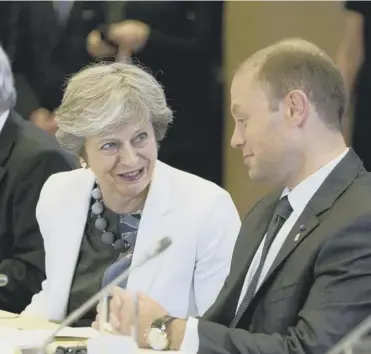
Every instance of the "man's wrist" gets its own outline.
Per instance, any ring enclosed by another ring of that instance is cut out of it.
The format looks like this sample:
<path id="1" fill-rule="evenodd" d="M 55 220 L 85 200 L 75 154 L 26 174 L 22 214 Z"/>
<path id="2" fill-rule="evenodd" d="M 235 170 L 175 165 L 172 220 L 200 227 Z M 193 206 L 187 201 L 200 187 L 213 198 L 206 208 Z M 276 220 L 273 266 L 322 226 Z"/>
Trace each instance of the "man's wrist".
<path id="1" fill-rule="evenodd" d="M 168 349 L 176 351 L 180 350 L 181 345 L 183 341 L 186 329 L 187 321 L 188 320 L 180 319 L 176 319 L 170 324 L 169 329 L 170 348 Z"/>

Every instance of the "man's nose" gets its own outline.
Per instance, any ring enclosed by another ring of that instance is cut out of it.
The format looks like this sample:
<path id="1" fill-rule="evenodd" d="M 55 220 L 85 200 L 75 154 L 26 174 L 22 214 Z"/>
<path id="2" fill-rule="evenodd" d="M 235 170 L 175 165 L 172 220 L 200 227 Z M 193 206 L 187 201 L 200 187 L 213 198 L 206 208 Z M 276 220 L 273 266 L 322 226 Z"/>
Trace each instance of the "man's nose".
<path id="1" fill-rule="evenodd" d="M 241 148 L 245 143 L 245 139 L 244 135 L 241 131 L 241 130 L 236 127 L 235 126 L 234 131 L 231 140 L 231 146 L 236 149 Z"/>

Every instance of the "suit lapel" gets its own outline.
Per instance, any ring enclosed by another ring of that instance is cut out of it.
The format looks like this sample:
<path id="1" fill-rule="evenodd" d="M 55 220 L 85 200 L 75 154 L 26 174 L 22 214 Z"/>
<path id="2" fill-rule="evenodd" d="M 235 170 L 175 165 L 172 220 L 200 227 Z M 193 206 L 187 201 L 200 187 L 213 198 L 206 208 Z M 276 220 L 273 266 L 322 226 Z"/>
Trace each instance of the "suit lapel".
<path id="1" fill-rule="evenodd" d="M 307 207 L 300 216 L 298 220 L 287 236 L 284 243 L 272 265 L 267 274 L 264 281 L 266 281 L 285 260 L 299 245 L 319 224 L 319 222 L 315 214 Z"/>
<path id="2" fill-rule="evenodd" d="M 43 43 L 43 49 L 44 47 L 43 55 L 50 54 L 45 52 L 45 48 L 54 48 L 59 39 L 61 32 L 61 28 L 59 25 L 59 20 L 55 11 L 53 1 L 48 1 L 36 2 L 38 1 L 29 4 L 29 13 L 30 11 L 29 19 L 31 23 L 31 29 L 35 34 L 36 38 L 40 38 Z"/>
<path id="3" fill-rule="evenodd" d="M 84 10 L 84 1 L 74 1 L 74 3 L 71 9 L 65 24 L 64 26 L 61 26 L 63 35 L 65 35 L 69 38 L 74 35 L 76 24 L 77 23 L 85 20 L 84 15 L 89 16 L 89 13 L 89 12 L 93 10 Z M 94 15 L 94 13 L 90 14 L 90 15 Z"/>
<path id="4" fill-rule="evenodd" d="M 0 134 L 0 183 L 6 172 L 5 164 L 9 157 L 16 141 L 18 133 L 18 127 L 13 118 L 10 113 L 6 121 Z"/>
<path id="5" fill-rule="evenodd" d="M 286 238 L 284 243 L 266 276 L 263 283 L 269 280 L 278 268 L 300 244 L 303 240 L 311 234 L 320 223 L 319 216 L 331 207 L 341 194 L 347 189 L 363 168 L 362 163 L 352 149 L 350 150 L 340 163 L 335 168 L 326 179 L 321 186 L 308 203 L 292 229 Z"/>
<path id="6" fill-rule="evenodd" d="M 138 231 L 137 239 L 133 256 L 132 266 L 134 266 L 143 260 L 147 254 L 152 252 L 156 246 L 156 244 L 162 237 L 171 236 L 171 220 L 169 220 L 171 209 L 171 177 L 169 173 L 169 167 L 159 161 L 157 161 L 153 177 L 143 211 Z M 159 272 L 163 255 L 162 254 L 131 273 L 128 280 L 128 289 L 132 291 L 140 290 L 150 294 L 150 290 L 156 281 L 156 277 Z"/>
<path id="7" fill-rule="evenodd" d="M 223 288 L 218 297 L 215 303 L 207 312 L 204 317 L 211 320 L 217 319 L 220 323 L 229 324 L 237 307 L 239 299 L 248 270 L 255 255 L 265 235 L 272 217 L 275 206 L 281 193 L 274 192 L 261 201 L 261 205 L 257 206 L 251 210 L 245 219 L 249 221 L 243 223 L 238 237 L 233 256 L 233 260 L 230 273 L 228 279 L 228 286 Z"/>
<path id="8" fill-rule="evenodd" d="M 35 4 L 30 7 L 31 13 L 31 21 L 33 21 L 34 26 L 31 27 L 37 32 L 36 34 L 41 38 L 46 39 L 51 52 L 59 43 L 61 38 L 68 33 L 69 37 L 73 36 L 75 30 L 74 25 L 74 21 L 80 19 L 82 10 L 84 3 L 83 1 L 74 1 L 72 7 L 67 15 L 66 23 L 61 23 L 58 12 L 53 1 L 46 1 L 44 2 L 35 2 Z M 41 17 L 42 21 L 39 20 Z"/>

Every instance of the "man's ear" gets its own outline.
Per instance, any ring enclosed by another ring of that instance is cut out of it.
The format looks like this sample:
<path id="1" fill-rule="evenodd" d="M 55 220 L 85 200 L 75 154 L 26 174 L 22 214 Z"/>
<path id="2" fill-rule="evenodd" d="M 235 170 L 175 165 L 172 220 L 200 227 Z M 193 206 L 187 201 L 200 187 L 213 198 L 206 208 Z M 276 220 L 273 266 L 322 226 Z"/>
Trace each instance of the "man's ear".
<path id="1" fill-rule="evenodd" d="M 284 101 L 285 113 L 286 119 L 289 124 L 293 126 L 302 126 L 307 118 L 309 111 L 309 102 L 307 96 L 303 91 L 299 90 L 293 90 L 285 97 Z"/>

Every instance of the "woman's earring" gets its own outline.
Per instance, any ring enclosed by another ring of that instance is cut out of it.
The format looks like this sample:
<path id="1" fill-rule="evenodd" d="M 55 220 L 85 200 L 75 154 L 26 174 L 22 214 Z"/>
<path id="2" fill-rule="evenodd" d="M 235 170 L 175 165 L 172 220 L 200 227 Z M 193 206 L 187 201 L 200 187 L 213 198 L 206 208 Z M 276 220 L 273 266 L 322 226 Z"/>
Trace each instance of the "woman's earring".
<path id="1" fill-rule="evenodd" d="M 81 157 L 80 156 L 80 161 L 81 167 L 87 169 L 88 167 L 88 163 Z"/>

